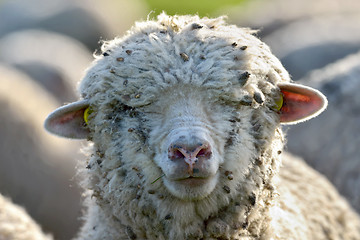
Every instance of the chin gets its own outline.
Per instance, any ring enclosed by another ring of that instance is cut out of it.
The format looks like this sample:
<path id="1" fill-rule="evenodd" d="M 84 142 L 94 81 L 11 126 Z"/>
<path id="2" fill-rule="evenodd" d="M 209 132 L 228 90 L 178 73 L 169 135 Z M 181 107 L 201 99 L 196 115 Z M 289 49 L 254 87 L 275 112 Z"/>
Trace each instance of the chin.
<path id="1" fill-rule="evenodd" d="M 176 180 L 171 180 L 164 177 L 164 183 L 166 187 L 171 193 L 171 194 L 180 199 L 193 201 L 196 200 L 200 200 L 206 197 L 211 194 L 215 187 L 218 181 L 218 174 L 214 175 L 214 176 L 206 178 L 188 178 Z"/>

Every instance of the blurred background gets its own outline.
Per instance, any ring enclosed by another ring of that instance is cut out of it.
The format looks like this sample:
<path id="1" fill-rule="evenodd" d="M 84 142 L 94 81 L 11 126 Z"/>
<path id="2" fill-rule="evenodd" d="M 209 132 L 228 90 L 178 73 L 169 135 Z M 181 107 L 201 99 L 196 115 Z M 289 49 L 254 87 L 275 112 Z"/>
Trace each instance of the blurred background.
<path id="1" fill-rule="evenodd" d="M 59 106 L 77 100 L 76 85 L 93 58 L 93 54 L 100 46 L 99 41 L 111 39 L 122 34 L 133 25 L 134 21 L 154 18 L 163 11 L 169 14 L 196 14 L 209 17 L 228 15 L 230 23 L 261 30 L 258 36 L 271 47 L 275 55 L 279 57 L 292 76 L 293 80 L 318 88 L 326 94 L 330 104 L 328 110 L 317 119 L 286 129 L 289 139 L 288 150 L 303 157 L 307 162 L 325 175 L 349 201 L 356 210 L 360 212 L 360 125 L 360 98 L 358 92 L 360 85 L 360 0 L 222 0 L 185 0 L 181 1 L 151 0 L 0 0 L 0 193 L 11 198 L 16 203 L 25 207 L 33 218 L 42 225 L 44 230 L 51 233 L 59 240 L 70 240 L 79 228 L 81 212 L 81 194 L 76 182 L 76 162 L 86 159 L 79 150 L 86 142 L 61 139 L 46 133 L 42 126 L 47 114 Z"/>

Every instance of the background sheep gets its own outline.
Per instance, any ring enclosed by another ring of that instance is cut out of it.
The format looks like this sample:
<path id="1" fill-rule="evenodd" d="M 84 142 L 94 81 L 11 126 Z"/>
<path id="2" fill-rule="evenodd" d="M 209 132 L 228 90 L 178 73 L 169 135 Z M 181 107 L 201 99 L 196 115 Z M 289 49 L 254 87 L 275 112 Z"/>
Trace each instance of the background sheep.
<path id="1" fill-rule="evenodd" d="M 327 111 L 318 118 L 312 121 L 291 128 L 288 132 L 289 143 L 288 146 L 289 150 L 304 157 L 306 161 L 328 177 L 335 185 L 343 195 L 347 197 L 354 207 L 360 212 L 360 161 L 359 152 L 360 140 L 358 133 L 360 130 L 360 99 L 358 93 L 360 86 L 359 75 L 360 77 L 360 52 L 321 69 L 314 71 L 299 82 L 318 88 L 327 95 L 330 103 Z"/>
<path id="2" fill-rule="evenodd" d="M 310 0 L 299 1 L 295 0 L 275 0 L 271 1 L 261 0 L 253 0 L 251 1 L 247 1 L 237 7 L 233 7 L 228 10 L 232 19 L 236 22 L 246 26 L 250 26 L 254 28 L 262 30 L 260 34 L 263 38 L 264 37 L 290 24 L 297 22 L 319 17 L 327 17 L 336 15 L 345 18 L 359 14 L 360 4 L 358 0 L 319 0 L 315 2 Z M 312 32 L 316 36 L 317 32 Z M 334 38 L 339 37 L 334 34 Z M 321 32 L 323 29 L 317 29 Z M 336 29 L 341 31 L 343 29 Z M 307 27 L 311 27 L 309 24 Z"/>
<path id="3" fill-rule="evenodd" d="M 322 0 L 314 2 L 306 0 L 302 1 L 290 0 L 276 0 L 271 2 L 260 0 L 251 1 L 235 10 L 233 15 L 236 23 L 262 30 L 259 34 L 262 40 L 270 46 L 272 50 L 281 61 L 295 81 L 305 76 L 309 71 L 326 66 L 328 64 L 360 50 L 360 35 L 359 26 L 352 23 L 360 21 L 360 5 L 358 1 L 350 0 Z M 243 14 L 237 14 L 240 10 Z"/>
<path id="4" fill-rule="evenodd" d="M 61 103 L 74 101 L 77 97 L 75 92 L 76 84 L 83 74 L 83 70 L 91 61 L 92 55 L 84 45 L 77 41 L 69 37 L 54 33 L 38 30 L 22 30 L 8 35 L 0 39 L 0 62 L 10 65 L 20 70 L 28 75 L 39 83 L 57 98 Z"/>
<path id="5" fill-rule="evenodd" d="M 270 45 L 272 49 L 280 59 L 293 78 L 297 80 L 305 76 L 309 71 L 326 66 L 328 64 L 360 50 L 360 37 L 359 26 L 352 23 L 360 21 L 360 13 L 351 15 L 349 13 L 345 18 L 341 15 L 320 16 L 309 19 L 299 20 L 285 26 L 263 38 L 263 41 Z M 334 29 L 337 29 L 337 34 L 334 34 Z"/>
<path id="6" fill-rule="evenodd" d="M 254 31 L 226 25 L 223 18 L 212 19 L 193 17 L 170 17 L 163 14 L 155 21 L 137 23 L 126 36 L 104 44 L 102 55 L 97 58 L 80 85 L 82 100 L 60 108 L 49 116 L 44 126 L 50 131 L 61 136 L 76 138 L 87 138 L 93 142 L 89 150 L 91 154 L 83 169 L 84 180 L 82 184 L 87 191 L 88 211 L 84 217 L 85 223 L 77 239 L 239 239 L 356 239 L 360 237 L 360 223 L 358 218 L 325 179 L 294 157 L 286 156 L 279 176 L 280 158 L 284 139 L 278 123 L 296 123 L 319 113 L 326 105 L 326 101 L 318 91 L 290 83 L 288 74 L 266 45 L 253 36 Z M 296 111 L 292 108 L 299 105 Z"/>
<path id="7" fill-rule="evenodd" d="M 91 4 L 82 4 L 78 2 L 70 1 L 61 1 L 55 0 L 50 3 L 42 0 L 32 0 L 30 1 L 18 0 L 8 1 L 3 1 L 0 11 L 2 24 L 0 26 L 0 38 L 12 32 L 15 32 L 20 30 L 36 28 L 59 33 L 73 37 L 78 40 L 83 42 L 92 49 L 97 46 L 97 40 L 98 36 L 104 34 L 109 30 L 101 20 L 91 12 Z"/>
<path id="8" fill-rule="evenodd" d="M 54 98 L 31 79 L 11 68 L 0 65 L 0 77 L 1 81 L 0 88 L 0 150 L 1 154 L 0 169 L 0 193 L 11 198 L 16 203 L 24 206 L 32 217 L 43 226 L 46 231 L 52 233 L 56 239 L 71 239 L 79 227 L 78 217 L 80 214 L 80 193 L 76 183 L 70 180 L 74 179 L 76 160 L 84 158 L 78 152 L 79 143 L 69 142 L 58 139 L 46 133 L 43 128 L 43 120 L 49 111 L 59 105 Z"/>
<path id="9" fill-rule="evenodd" d="M 53 238 L 50 236 L 45 236 L 42 231 L 40 227 L 30 218 L 24 209 L 20 207 L 15 205 L 1 195 L 0 196 L 0 240 L 49 240 Z"/>
<path id="10" fill-rule="evenodd" d="M 75 1 L 65 0 L 52 0 L 51 2 L 44 0 L 2 0 L 0 10 L 0 38 L 10 33 L 27 29 L 42 29 L 46 31 L 54 32 L 71 37 L 85 44 L 92 51 L 98 47 L 99 35 L 105 38 L 112 37 L 111 33 L 118 31 L 123 32 L 137 18 L 143 14 L 148 14 L 148 10 L 144 11 L 144 7 L 139 2 L 139 0 L 128 1 L 124 0 L 104 0 L 100 2 L 84 0 Z M 120 8 L 126 7 L 126 11 L 122 11 L 119 15 Z"/>

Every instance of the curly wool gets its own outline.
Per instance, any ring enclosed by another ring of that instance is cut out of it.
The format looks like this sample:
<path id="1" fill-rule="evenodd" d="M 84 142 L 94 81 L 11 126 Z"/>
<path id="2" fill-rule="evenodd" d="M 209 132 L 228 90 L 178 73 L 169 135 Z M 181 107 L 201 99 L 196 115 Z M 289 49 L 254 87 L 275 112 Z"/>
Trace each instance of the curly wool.
<path id="1" fill-rule="evenodd" d="M 306 216 L 306 212 L 299 210 L 299 221 L 305 225 L 298 229 L 281 217 L 294 218 L 290 213 L 297 203 L 296 195 L 287 196 L 288 188 L 283 189 L 284 196 L 278 197 L 277 186 L 283 178 L 278 179 L 284 138 L 279 126 L 279 116 L 274 109 L 279 92 L 277 84 L 290 81 L 289 76 L 278 60 L 271 53 L 268 47 L 254 36 L 255 32 L 226 24 L 223 17 L 215 19 L 199 18 L 195 16 L 168 16 L 162 13 L 156 21 L 148 21 L 136 24 L 125 37 L 106 42 L 102 49 L 104 53 L 95 60 L 79 87 L 83 98 L 89 100 L 91 112 L 88 121 L 88 126 L 91 131 L 89 138 L 93 141 L 89 151 L 91 155 L 81 174 L 84 176 L 83 187 L 88 190 L 88 212 L 84 217 L 85 223 L 77 239 L 272 239 L 290 239 L 296 236 L 312 237 L 311 224 L 315 232 L 322 226 Z M 161 151 L 159 146 L 164 136 L 171 131 L 171 124 L 178 124 L 175 119 L 164 119 L 164 108 L 180 109 L 184 99 L 189 102 L 184 111 L 185 116 L 189 111 L 194 117 L 210 111 L 212 126 L 208 126 L 224 161 L 219 168 L 219 182 L 209 196 L 190 201 L 174 197 L 165 186 L 162 178 L 163 172 L 154 162 Z M 346 228 L 341 225 L 336 229 L 329 229 L 330 233 L 349 232 L 356 235 L 358 219 L 349 213 L 355 227 Z M 341 203 L 339 209 L 350 212 L 346 203 Z M 329 220 L 339 219 L 339 214 L 329 214 Z M 280 218 L 273 218 L 272 212 L 280 212 Z M 313 199 L 310 195 L 307 204 Z"/>
<path id="2" fill-rule="evenodd" d="M 152 102 L 161 91 L 174 84 L 189 84 L 207 88 L 222 92 L 224 98 L 239 98 L 238 101 L 250 101 L 246 99 L 239 99 L 245 95 L 244 91 L 252 96 L 258 88 L 268 88 L 262 92 L 268 96 L 272 86 L 282 81 L 289 81 L 289 75 L 276 57 L 271 54 L 270 49 L 266 45 L 253 35 L 256 31 L 237 27 L 233 25 L 226 25 L 223 17 L 215 19 L 201 19 L 196 16 L 168 16 L 163 14 L 158 17 L 158 21 L 149 21 L 137 23 L 125 36 L 106 43 L 102 47 L 103 55 L 97 58 L 81 83 L 80 90 L 82 97 L 88 99 L 98 99 L 102 101 L 115 100 L 132 107 L 144 106 Z M 242 90 L 238 87 L 246 84 L 247 88 Z"/>

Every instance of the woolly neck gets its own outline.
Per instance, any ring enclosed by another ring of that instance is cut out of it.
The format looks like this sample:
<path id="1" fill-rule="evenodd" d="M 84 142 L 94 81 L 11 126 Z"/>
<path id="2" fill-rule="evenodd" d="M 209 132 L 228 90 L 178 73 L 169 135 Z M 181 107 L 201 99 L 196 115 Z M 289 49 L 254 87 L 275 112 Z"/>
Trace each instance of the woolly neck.
<path id="1" fill-rule="evenodd" d="M 110 181 L 106 183 L 103 178 L 105 173 L 100 171 L 101 167 L 96 168 L 95 172 L 88 174 L 87 179 L 93 180 L 92 187 L 88 185 L 84 188 L 94 189 L 88 200 L 90 212 L 86 219 L 91 218 L 100 220 L 91 221 L 95 224 L 91 228 L 87 227 L 83 229 L 108 229 L 104 234 L 108 231 L 115 232 L 117 236 L 126 236 L 130 239 L 210 239 L 224 236 L 228 238 L 239 236 L 254 239 L 267 236 L 272 233 L 271 225 L 271 217 L 268 210 L 276 203 L 276 188 L 273 177 L 277 174 L 280 163 L 280 149 L 274 150 L 269 148 L 252 161 L 251 171 L 246 176 L 245 181 L 236 183 L 229 179 L 229 170 L 221 167 L 219 171 L 219 183 L 232 183 L 232 184 L 217 187 L 208 197 L 195 201 L 185 201 L 172 196 L 162 185 L 161 179 L 156 182 L 159 186 L 155 187 L 151 183 L 144 184 L 141 178 L 141 169 L 133 169 L 125 177 L 134 179 L 132 175 L 136 175 L 139 181 L 133 183 L 131 188 L 125 183 L 119 185 L 116 190 L 106 193 L 109 188 Z M 95 151 L 91 162 L 99 163 L 99 151 Z M 98 235 L 98 230 L 93 232 Z"/>

